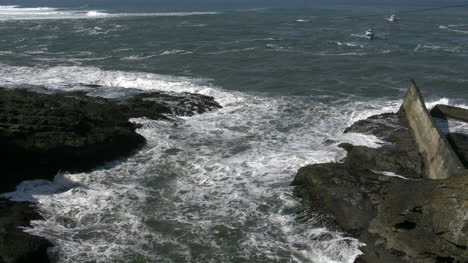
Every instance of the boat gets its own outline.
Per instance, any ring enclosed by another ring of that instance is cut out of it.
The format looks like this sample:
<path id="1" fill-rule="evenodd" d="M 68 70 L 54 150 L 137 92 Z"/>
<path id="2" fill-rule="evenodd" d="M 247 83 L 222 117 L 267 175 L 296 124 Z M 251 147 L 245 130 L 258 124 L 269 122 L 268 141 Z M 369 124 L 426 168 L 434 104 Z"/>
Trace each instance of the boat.
<path id="1" fill-rule="evenodd" d="M 398 20 L 395 14 L 392 14 L 387 20 L 391 22 L 396 22 Z"/>
<path id="2" fill-rule="evenodd" d="M 374 33 L 372 29 L 370 27 L 364 34 L 365 37 L 369 39 L 373 39 L 374 37 Z"/>

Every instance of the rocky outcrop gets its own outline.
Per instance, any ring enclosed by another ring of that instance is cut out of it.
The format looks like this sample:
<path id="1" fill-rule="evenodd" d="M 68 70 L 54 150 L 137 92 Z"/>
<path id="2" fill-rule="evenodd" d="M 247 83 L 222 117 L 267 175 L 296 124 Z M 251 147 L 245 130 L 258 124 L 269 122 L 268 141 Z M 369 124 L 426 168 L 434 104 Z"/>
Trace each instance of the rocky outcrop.
<path id="1" fill-rule="evenodd" d="M 2 182 L 0 192 L 12 191 L 18 183 L 24 180 L 39 179 L 51 179 L 59 170 L 80 171 L 90 169 L 105 162 L 128 154 L 145 141 L 143 137 L 135 132 L 136 126 L 128 121 L 128 117 L 122 113 L 118 107 L 104 99 L 98 98 L 89 98 L 80 93 L 60 94 L 40 94 L 18 89 L 12 90 L 0 90 L 0 143 L 2 147 L 0 151 L 0 158 L 3 162 L 2 169 Z"/>
<path id="2" fill-rule="evenodd" d="M 171 119 L 170 115 L 189 116 L 221 107 L 213 98 L 201 95 L 184 93 L 179 94 L 154 92 L 145 93 L 140 91 L 126 92 L 127 95 L 110 99 L 91 95 L 93 89 L 105 88 L 96 86 L 88 86 L 87 92 L 62 92 L 52 91 L 45 88 L 28 86 L 24 88 L 6 89 L 0 87 L 0 143 L 1 177 L 0 192 L 13 191 L 18 183 L 25 180 L 53 178 L 58 171 L 84 171 L 92 169 L 106 162 L 127 156 L 145 143 L 145 139 L 135 131 L 139 125 L 129 122 L 129 118 L 146 117 L 152 119 Z M 46 251 L 51 244 L 45 239 L 22 232 L 19 227 L 29 226 L 29 221 L 41 219 L 31 204 L 0 200 L 0 263 L 37 262 L 48 262 Z"/>
<path id="3" fill-rule="evenodd" d="M 92 97 L 80 92 L 51 94 L 37 93 L 22 89 L 0 89 L 0 157 L 2 165 L 0 192 L 12 191 L 19 182 L 32 179 L 51 179 L 59 170 L 74 171 L 83 171 L 91 169 L 106 162 L 127 155 L 145 142 L 144 138 L 135 131 L 138 126 L 128 121 L 131 117 L 147 117 L 153 119 L 167 119 L 169 114 L 188 116 L 221 107 L 212 98 L 195 94 L 177 94 L 171 95 L 157 92 L 137 94 L 129 98 L 117 100 L 110 100 L 97 97 Z"/>
<path id="4" fill-rule="evenodd" d="M 28 234 L 20 231 L 20 227 L 28 227 L 31 220 L 39 220 L 43 218 L 35 211 L 31 204 L 22 202 L 12 202 L 4 199 L 0 199 L 0 262 L 8 263 L 9 262 L 19 263 L 28 262 L 36 262 L 38 263 L 49 262 L 47 255 L 47 248 L 51 246 L 50 242 L 43 238 Z"/>
<path id="5" fill-rule="evenodd" d="M 418 150 L 417 143 L 408 124 L 407 115 L 402 108 L 398 114 L 385 114 L 371 117 L 353 124 L 346 132 L 358 132 L 374 134 L 388 143 L 377 149 L 347 144 L 339 144 L 348 152 L 347 156 L 342 162 L 310 165 L 300 169 L 294 179 L 295 193 L 304 199 L 312 209 L 328 215 L 322 219 L 324 224 L 337 226 L 366 244 L 362 249 L 363 253 L 356 262 L 377 263 L 395 262 L 428 263 L 436 262 L 461 263 L 468 262 L 468 184 L 468 176 L 450 176 L 446 179 L 432 180 L 424 176 L 425 165 L 424 156 Z"/>

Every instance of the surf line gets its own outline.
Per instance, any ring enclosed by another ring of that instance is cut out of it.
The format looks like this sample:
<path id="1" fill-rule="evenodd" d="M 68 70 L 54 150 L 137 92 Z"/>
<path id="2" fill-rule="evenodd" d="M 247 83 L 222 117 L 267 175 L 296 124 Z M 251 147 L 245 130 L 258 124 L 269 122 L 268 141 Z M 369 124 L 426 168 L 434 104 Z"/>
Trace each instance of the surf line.
<path id="1" fill-rule="evenodd" d="M 448 9 L 453 8 L 468 7 L 468 1 L 462 4 L 456 5 L 451 5 L 435 7 L 419 9 L 409 10 L 396 12 L 396 13 L 401 14 L 412 13 L 429 11 L 436 10 Z M 354 16 L 349 16 L 343 17 L 341 18 L 348 19 L 358 18 L 365 17 L 369 17 L 386 15 L 382 13 L 383 14 L 373 14 Z"/>

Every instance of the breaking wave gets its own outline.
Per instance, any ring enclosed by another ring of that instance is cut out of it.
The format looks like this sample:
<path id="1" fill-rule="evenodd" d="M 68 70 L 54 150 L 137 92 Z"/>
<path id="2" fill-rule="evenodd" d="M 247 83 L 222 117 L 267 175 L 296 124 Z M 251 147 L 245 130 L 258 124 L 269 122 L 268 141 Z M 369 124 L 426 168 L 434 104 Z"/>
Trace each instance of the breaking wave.
<path id="1" fill-rule="evenodd" d="M 0 6 L 0 21 L 9 20 L 29 20 L 52 19 L 72 19 L 107 18 L 118 17 L 141 16 L 182 16 L 205 15 L 211 15 L 218 14 L 218 12 L 188 12 L 144 13 L 110 13 L 100 10 L 81 10 L 65 9 L 46 7 L 27 8 L 16 5 L 11 5 L 7 6 Z"/>
<path id="2" fill-rule="evenodd" d="M 175 258 L 192 262 L 243 260 L 255 259 L 261 262 L 296 262 L 351 263 L 360 253 L 360 242 L 341 233 L 323 228 L 317 221 L 320 215 L 307 219 L 310 215 L 293 195 L 290 183 L 297 169 L 307 164 L 337 161 L 345 155 L 337 145 L 340 141 L 377 147 L 381 144 L 378 138 L 357 134 L 343 134 L 342 131 L 350 122 L 380 112 L 397 109 L 398 101 L 379 101 L 363 103 L 348 101 L 346 105 L 326 105 L 301 98 L 273 98 L 225 90 L 211 85 L 208 80 L 152 74 L 140 72 L 104 71 L 97 68 L 79 67 L 36 68 L 4 66 L 0 69 L 1 78 L 10 84 L 36 84 L 65 89 L 82 82 L 100 84 L 103 93 L 110 92 L 116 87 L 181 92 L 193 92 L 213 96 L 224 106 L 220 110 L 188 118 L 180 118 L 177 125 L 170 123 L 145 119 L 133 119 L 143 126 L 138 130 L 147 140 L 148 144 L 136 155 L 123 162 L 115 162 L 89 173 L 59 173 L 53 182 L 40 180 L 23 182 L 15 192 L 3 195 L 18 200 L 31 200 L 37 202 L 46 220 L 33 222 L 33 228 L 26 231 L 49 238 L 55 243 L 54 253 L 60 262 L 89 261 L 118 261 L 124 257 L 128 260 L 162 261 Z M 337 142 L 328 146 L 322 143 L 331 137 Z"/>

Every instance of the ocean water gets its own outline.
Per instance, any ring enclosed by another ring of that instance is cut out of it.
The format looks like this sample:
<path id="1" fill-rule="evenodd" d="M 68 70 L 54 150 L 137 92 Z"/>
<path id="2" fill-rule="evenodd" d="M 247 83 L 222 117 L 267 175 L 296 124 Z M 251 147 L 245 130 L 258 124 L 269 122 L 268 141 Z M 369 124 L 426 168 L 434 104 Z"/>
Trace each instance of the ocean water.
<path id="1" fill-rule="evenodd" d="M 125 88 L 199 93 L 212 96 L 224 107 L 220 110 L 188 118 L 174 116 L 176 124 L 142 118 L 131 120 L 144 125 L 138 131 L 148 140 L 147 145 L 132 157 L 110 163 L 89 173 L 59 173 L 52 182 L 40 180 L 23 182 L 15 192 L 2 195 L 17 200 L 29 200 L 37 203 L 45 221 L 35 221 L 27 232 L 46 237 L 55 244 L 50 254 L 56 262 L 286 262 L 353 263 L 364 244 L 346 234 L 320 224 L 321 214 L 304 206 L 293 194 L 292 179 L 299 168 L 308 164 L 338 161 L 346 155 L 337 146 L 341 141 L 378 148 L 383 142 L 378 138 L 357 134 L 342 134 L 343 130 L 355 121 L 380 113 L 397 111 L 412 78 L 418 83 L 429 107 L 439 103 L 468 107 L 468 7 L 425 10 L 421 9 L 461 4 L 455 1 L 417 1 L 410 5 L 402 1 L 326 1 L 176 1 L 57 1 L 0 1 L 0 86 L 12 87 L 24 84 L 42 85 L 55 89 L 75 89 L 80 83 L 104 85 L 100 93 L 108 97 L 125 95 Z M 361 36 L 370 26 L 374 29 L 377 38 L 371 41 Z M 455 123 L 448 128 L 466 132 L 468 128 L 463 123 Z M 395 12 L 401 20 L 392 24 L 385 19 Z M 330 145 L 325 140 L 336 141 Z"/>

